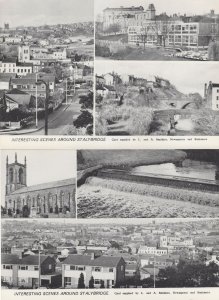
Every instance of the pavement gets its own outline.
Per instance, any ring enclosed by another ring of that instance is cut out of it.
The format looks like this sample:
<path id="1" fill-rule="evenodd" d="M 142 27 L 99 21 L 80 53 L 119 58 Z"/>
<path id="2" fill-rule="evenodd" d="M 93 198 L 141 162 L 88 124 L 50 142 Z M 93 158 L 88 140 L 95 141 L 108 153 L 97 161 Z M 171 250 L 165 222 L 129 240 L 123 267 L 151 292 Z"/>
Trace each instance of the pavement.
<path id="1" fill-rule="evenodd" d="M 53 113 L 48 116 L 48 135 L 58 135 L 62 134 L 63 130 L 66 125 L 72 125 L 73 123 L 73 119 L 76 119 L 77 117 L 80 113 L 81 108 L 81 104 L 79 104 L 79 99 L 77 95 L 75 95 L 75 97 L 71 100 L 69 99 L 70 102 L 67 105 L 63 103 L 61 107 L 54 111 Z M 0 135 L 44 135 L 45 133 L 44 131 L 45 123 L 44 119 L 38 121 L 38 128 L 33 127 L 31 128 L 21 129 L 9 131 L 4 131 L 0 132 Z"/>

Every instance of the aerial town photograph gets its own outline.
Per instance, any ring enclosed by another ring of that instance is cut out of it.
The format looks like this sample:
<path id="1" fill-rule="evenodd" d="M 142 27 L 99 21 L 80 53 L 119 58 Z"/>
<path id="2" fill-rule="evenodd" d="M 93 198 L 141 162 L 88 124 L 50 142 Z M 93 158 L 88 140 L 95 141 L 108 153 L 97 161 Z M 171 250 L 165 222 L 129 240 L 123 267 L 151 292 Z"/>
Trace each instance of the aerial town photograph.
<path id="1" fill-rule="evenodd" d="M 32 0 L 17 1 L 13 0 L 1 0 L 0 23 L 0 135 L 15 135 L 19 134 L 38 135 L 89 135 L 93 133 L 93 89 L 94 45 L 94 9 L 93 0 L 78 1 L 74 0 L 46 0 L 42 1 Z"/>
<path id="2" fill-rule="evenodd" d="M 76 180 L 76 151 L 70 150 L 1 150 L 1 218 L 76 218 L 76 202 L 75 198 Z"/>
<path id="3" fill-rule="evenodd" d="M 140 0 L 133 1 L 127 0 L 95 0 L 95 20 L 96 24 L 95 37 L 95 51 L 96 59 L 135 60 L 162 60 L 219 61 L 219 9 L 217 0 L 201 0 L 197 1 L 193 0 L 153 0 L 152 2 Z"/>
<path id="4" fill-rule="evenodd" d="M 178 136 L 214 136 L 219 135 L 219 63 L 210 62 L 207 64 L 204 62 L 194 63 L 188 62 L 156 61 L 152 62 L 132 61 L 119 61 L 112 61 L 96 61 L 95 65 L 96 81 L 95 87 L 96 91 L 95 130 L 96 135 L 124 136 L 127 135 Z"/>
<path id="5" fill-rule="evenodd" d="M 158 219 L 139 221 L 133 220 L 127 223 L 122 220 L 115 222 L 100 222 L 95 224 L 91 222 L 84 224 L 69 219 L 65 220 L 49 221 L 48 220 L 2 220 L 1 266 L 1 277 L 2 289 L 38 289 L 42 288 L 53 289 L 65 288 L 69 289 L 98 288 L 169 288 L 174 287 L 178 288 L 189 287 L 219 287 L 219 259 L 219 219 L 200 219 L 196 220 L 186 219 L 169 220 Z"/>
<path id="6" fill-rule="evenodd" d="M 77 218 L 200 218 L 219 217 L 219 150 L 204 150 L 198 149 L 190 150 L 159 150 L 155 149 L 139 150 L 140 149 L 122 150 L 77 150 Z"/>

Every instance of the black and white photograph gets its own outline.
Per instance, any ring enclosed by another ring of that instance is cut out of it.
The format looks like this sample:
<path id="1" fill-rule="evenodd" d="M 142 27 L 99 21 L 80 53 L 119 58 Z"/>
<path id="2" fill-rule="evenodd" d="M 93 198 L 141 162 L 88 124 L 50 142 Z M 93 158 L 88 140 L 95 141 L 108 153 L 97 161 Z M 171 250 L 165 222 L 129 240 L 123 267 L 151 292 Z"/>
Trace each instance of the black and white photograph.
<path id="1" fill-rule="evenodd" d="M 183 62 L 152 62 L 130 61 L 121 61 L 119 62 L 115 61 L 96 61 L 95 67 L 96 75 L 96 94 L 95 131 L 96 135 L 125 136 L 129 135 L 134 136 L 141 136 L 145 135 L 158 136 L 219 136 L 219 64 L 210 62 L 207 65 L 205 62 L 199 63 Z"/>
<path id="2" fill-rule="evenodd" d="M 95 222 L 77 223 L 72 220 L 43 221 L 39 220 L 2 220 L 2 227 L 1 262 L 2 289 L 81 289 L 148 288 L 219 287 L 219 262 L 218 258 L 219 252 L 219 219 L 160 219 L 126 222 L 122 220 L 113 222 Z"/>
<path id="3" fill-rule="evenodd" d="M 70 150 L 2 150 L 1 153 L 1 218 L 76 218 L 76 202 L 75 198 L 76 182 L 76 151 Z"/>
<path id="4" fill-rule="evenodd" d="M 95 0 L 95 20 L 96 24 L 95 37 L 95 51 L 96 59 L 137 60 L 169 60 L 215 61 L 219 61 L 219 8 L 217 0 L 177 0 L 154 0 L 151 2 L 140 0 Z"/>
<path id="5" fill-rule="evenodd" d="M 155 149 L 139 150 L 122 150 L 77 150 L 77 218 L 181 218 L 210 217 L 214 218 L 219 216 L 219 150 L 159 150 Z"/>
<path id="6" fill-rule="evenodd" d="M 46 0 L 42 1 L 34 0 L 1 0 L 0 23 L 0 135 L 89 135 L 93 134 L 93 86 L 94 52 L 94 5 L 93 0 Z"/>

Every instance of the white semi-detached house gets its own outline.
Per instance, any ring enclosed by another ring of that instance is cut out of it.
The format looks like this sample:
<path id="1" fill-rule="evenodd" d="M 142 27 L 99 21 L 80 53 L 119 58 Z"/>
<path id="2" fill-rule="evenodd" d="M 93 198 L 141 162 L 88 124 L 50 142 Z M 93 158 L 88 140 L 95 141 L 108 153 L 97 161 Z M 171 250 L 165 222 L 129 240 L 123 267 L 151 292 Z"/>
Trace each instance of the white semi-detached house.
<path id="1" fill-rule="evenodd" d="M 89 281 L 93 275 L 94 281 L 94 287 L 98 289 L 101 285 L 102 280 L 105 288 L 110 288 L 118 285 L 124 282 L 125 276 L 125 262 L 122 257 L 108 256 L 101 255 L 103 256 L 95 257 L 93 253 L 92 255 L 70 255 L 63 261 L 62 268 L 62 287 L 67 288 L 78 288 L 78 280 L 82 272 L 84 276 L 84 281 L 85 287 L 89 287 Z"/>
<path id="2" fill-rule="evenodd" d="M 38 255 L 29 255 L 21 258 L 17 255 L 9 254 L 2 254 L 1 259 L 1 281 L 7 283 L 14 287 L 19 287 L 24 286 L 22 287 L 37 288 L 39 281 L 39 277 L 41 281 L 40 284 L 43 285 L 47 280 L 47 284 L 51 284 L 52 280 L 58 275 L 55 272 L 55 267 L 56 263 L 53 257 L 44 255 L 40 255 L 40 265 L 39 263 L 39 259 Z M 61 285 L 61 279 L 60 282 Z"/>
<path id="3" fill-rule="evenodd" d="M 168 253 L 168 248 L 164 247 L 157 248 L 157 247 L 144 246 L 140 246 L 139 251 L 138 249 L 138 254 L 150 254 L 159 256 L 163 255 L 167 255 Z"/>

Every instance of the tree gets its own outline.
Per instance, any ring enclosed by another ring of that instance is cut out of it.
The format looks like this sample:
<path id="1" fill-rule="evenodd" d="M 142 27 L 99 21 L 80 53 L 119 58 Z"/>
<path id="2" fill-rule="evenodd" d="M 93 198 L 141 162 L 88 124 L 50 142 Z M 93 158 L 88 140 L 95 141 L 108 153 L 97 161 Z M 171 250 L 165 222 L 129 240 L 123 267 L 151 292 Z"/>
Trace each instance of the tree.
<path id="1" fill-rule="evenodd" d="M 81 103 L 81 108 L 84 109 L 93 109 L 93 92 L 90 92 L 86 95 L 82 95 L 78 98 L 80 98 L 79 103 L 80 105 Z"/>
<path id="2" fill-rule="evenodd" d="M 89 281 L 89 288 L 94 288 L 94 280 L 93 276 L 92 276 Z"/>
<path id="3" fill-rule="evenodd" d="M 112 24 L 108 27 L 109 28 L 105 30 L 105 32 L 111 34 L 109 33 L 114 33 L 115 36 L 118 32 L 122 31 L 121 30 L 121 26 L 119 24 L 115 23 L 113 24 Z"/>
<path id="4" fill-rule="evenodd" d="M 84 280 L 84 276 L 83 273 L 81 273 L 79 278 L 78 281 L 78 288 L 82 288 L 81 289 L 85 288 Z"/>
<path id="5" fill-rule="evenodd" d="M 73 125 L 77 128 L 83 127 L 87 127 L 89 125 L 93 123 L 93 117 L 91 113 L 89 111 L 85 110 L 86 111 L 82 111 L 82 112 L 78 117 L 73 123 Z"/>

